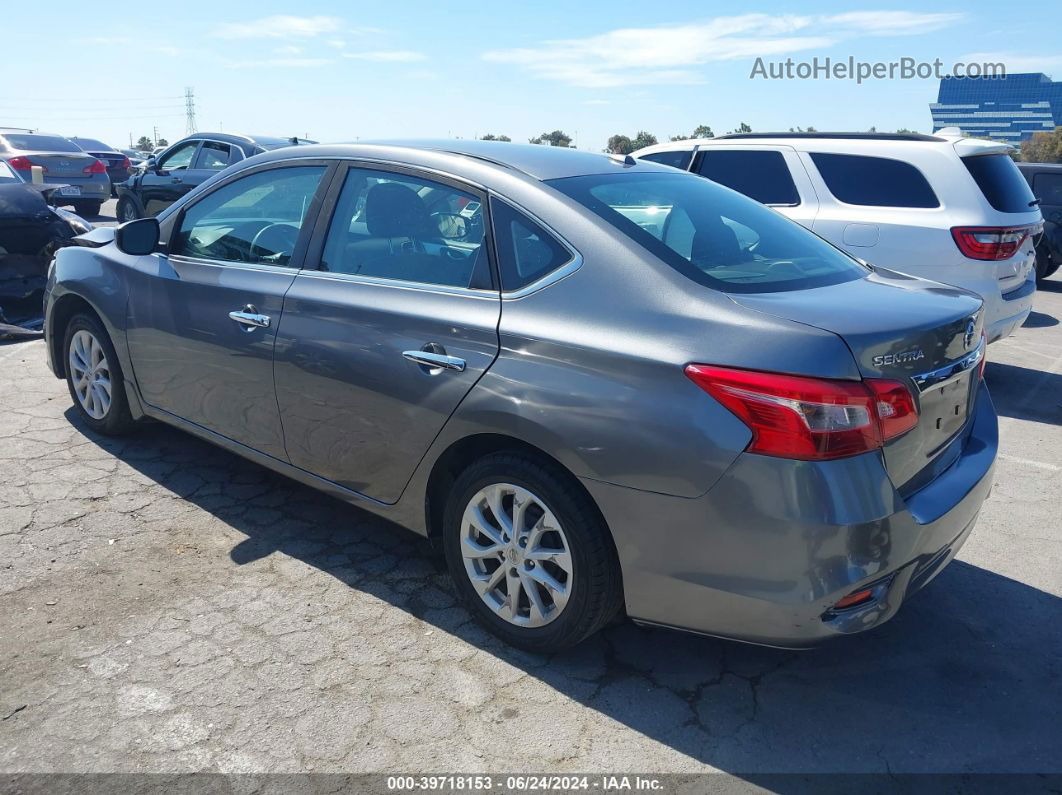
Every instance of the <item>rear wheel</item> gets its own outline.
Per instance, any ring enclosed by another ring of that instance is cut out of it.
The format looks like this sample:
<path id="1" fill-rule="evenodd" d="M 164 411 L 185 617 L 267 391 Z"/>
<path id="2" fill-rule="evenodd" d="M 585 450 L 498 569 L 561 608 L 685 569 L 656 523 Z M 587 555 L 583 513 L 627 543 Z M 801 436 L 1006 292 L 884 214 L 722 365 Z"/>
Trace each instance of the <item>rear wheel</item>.
<path id="1" fill-rule="evenodd" d="M 551 652 L 570 647 L 605 626 L 620 609 L 622 594 L 619 566 L 607 527 L 589 497 L 557 466 L 520 453 L 496 453 L 475 462 L 456 479 L 445 511 L 443 544 L 449 569 L 463 602 L 481 623 L 509 644 L 535 652 Z"/>
<path id="2" fill-rule="evenodd" d="M 69 322 L 66 329 L 63 348 L 67 383 L 75 407 L 83 422 L 92 430 L 107 435 L 121 435 L 129 432 L 135 425 L 129 410 L 120 363 L 106 332 L 96 318 L 87 314 L 77 314 Z"/>
<path id="3" fill-rule="evenodd" d="M 129 221 L 136 220 L 141 217 L 138 209 L 135 203 L 130 198 L 123 196 L 118 200 L 116 212 L 117 220 L 123 223 Z"/>

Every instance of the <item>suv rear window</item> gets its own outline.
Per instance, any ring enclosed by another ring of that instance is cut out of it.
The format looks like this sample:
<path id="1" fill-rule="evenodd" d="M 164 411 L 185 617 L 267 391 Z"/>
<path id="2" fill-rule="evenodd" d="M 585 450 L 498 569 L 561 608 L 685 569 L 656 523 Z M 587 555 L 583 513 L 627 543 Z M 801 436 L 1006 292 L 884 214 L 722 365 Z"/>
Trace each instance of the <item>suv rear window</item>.
<path id="1" fill-rule="evenodd" d="M 926 179 L 918 169 L 910 164 L 899 160 L 876 157 L 827 153 L 811 153 L 811 158 L 831 193 L 840 201 L 852 205 L 914 208 L 935 208 L 940 206 L 939 201 Z"/>
<path id="2" fill-rule="evenodd" d="M 1034 210 L 1034 197 L 1026 181 L 1009 155 L 1003 153 L 998 154 L 966 156 L 961 159 L 985 197 L 994 209 L 1007 213 L 1026 213 Z"/>
<path id="3" fill-rule="evenodd" d="M 661 151 L 640 156 L 639 159 L 674 167 L 683 170 L 688 168 L 692 158 L 693 150 L 673 150 L 671 151 Z"/>
<path id="4" fill-rule="evenodd" d="M 766 206 L 706 179 L 693 179 L 683 173 L 640 172 L 620 174 L 599 174 L 551 180 L 547 183 L 591 210 L 636 243 L 693 281 L 719 290 L 736 293 L 761 293 L 813 288 L 850 281 L 866 276 L 869 271 L 855 260 L 811 232 Z"/>
<path id="5" fill-rule="evenodd" d="M 739 151 L 710 150 L 701 152 L 697 172 L 703 176 L 765 204 L 796 206 L 800 203 L 800 198 L 783 154 L 777 151 Z"/>

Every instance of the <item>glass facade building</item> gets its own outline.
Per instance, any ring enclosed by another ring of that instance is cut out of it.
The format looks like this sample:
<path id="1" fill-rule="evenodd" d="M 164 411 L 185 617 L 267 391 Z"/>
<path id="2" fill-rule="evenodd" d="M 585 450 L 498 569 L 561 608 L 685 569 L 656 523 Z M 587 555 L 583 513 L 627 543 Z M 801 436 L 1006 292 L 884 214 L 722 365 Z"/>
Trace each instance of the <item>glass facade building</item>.
<path id="1" fill-rule="evenodd" d="M 1062 125 L 1062 82 L 1053 82 L 1043 73 L 1008 74 L 1005 78 L 943 78 L 940 83 L 937 102 L 930 104 L 934 131 L 947 127 L 957 127 L 970 136 L 1004 141 L 1016 145 L 1036 132 L 1050 131 Z"/>

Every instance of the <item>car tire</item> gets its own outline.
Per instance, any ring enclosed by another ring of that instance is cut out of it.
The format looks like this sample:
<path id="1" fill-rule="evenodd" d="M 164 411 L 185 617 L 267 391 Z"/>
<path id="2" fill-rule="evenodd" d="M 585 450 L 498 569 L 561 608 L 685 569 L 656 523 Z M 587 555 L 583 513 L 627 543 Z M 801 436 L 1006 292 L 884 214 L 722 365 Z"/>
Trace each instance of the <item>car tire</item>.
<path id="1" fill-rule="evenodd" d="M 62 351 L 67 384 L 76 411 L 85 425 L 97 433 L 114 436 L 127 434 L 137 426 L 130 413 L 120 362 L 108 335 L 99 320 L 90 314 L 80 313 L 73 316 L 66 327 Z"/>
<path id="2" fill-rule="evenodd" d="M 102 207 L 103 202 L 92 201 L 86 202 L 75 202 L 73 206 L 77 214 L 83 217 L 93 217 L 99 215 Z"/>
<path id="3" fill-rule="evenodd" d="M 572 477 L 553 463 L 519 452 L 498 452 L 477 460 L 456 478 L 445 509 L 442 528 L 444 553 L 460 599 L 482 625 L 510 645 L 537 653 L 552 653 L 572 646 L 609 624 L 622 606 L 621 574 L 611 535 L 595 504 Z M 515 616 L 508 595 L 511 590 L 518 596 Z M 483 555 L 484 546 L 501 554 Z M 494 514 L 496 509 L 504 516 L 500 522 Z"/>
<path id="4" fill-rule="evenodd" d="M 1059 268 L 1062 262 L 1053 257 L 1046 252 L 1042 253 L 1038 253 L 1036 262 L 1037 282 L 1042 282 L 1054 274 Z"/>
<path id="5" fill-rule="evenodd" d="M 116 209 L 116 215 L 118 223 L 123 223 L 141 218 L 142 216 L 135 202 L 127 196 L 122 196 L 118 201 Z"/>

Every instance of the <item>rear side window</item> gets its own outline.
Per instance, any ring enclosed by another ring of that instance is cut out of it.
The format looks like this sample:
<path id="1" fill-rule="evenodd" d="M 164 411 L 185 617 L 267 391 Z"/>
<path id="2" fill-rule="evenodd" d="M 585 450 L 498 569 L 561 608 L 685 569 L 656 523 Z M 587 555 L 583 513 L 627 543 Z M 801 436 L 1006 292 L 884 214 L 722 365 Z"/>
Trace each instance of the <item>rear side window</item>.
<path id="1" fill-rule="evenodd" d="M 574 257 L 567 248 L 538 224 L 506 203 L 492 199 L 491 212 L 498 252 L 498 261 L 503 291 L 514 291 L 534 282 L 571 261 Z"/>
<path id="2" fill-rule="evenodd" d="M 661 151 L 640 156 L 639 159 L 650 161 L 684 170 L 688 169 L 693 154 L 693 150 L 675 150 L 673 151 Z"/>
<path id="3" fill-rule="evenodd" d="M 231 159 L 229 144 L 207 140 L 203 143 L 196 160 L 195 169 L 221 170 L 227 167 Z"/>
<path id="4" fill-rule="evenodd" d="M 1051 206 L 1057 206 L 1062 205 L 1062 173 L 1052 174 L 1042 173 L 1036 175 L 1034 179 L 1034 191 L 1037 197 L 1041 199 L 1042 205 Z"/>
<path id="5" fill-rule="evenodd" d="M 1023 213 L 1032 211 L 1034 197 L 1026 181 L 1009 155 L 1003 154 L 992 154 L 963 157 L 963 162 L 985 197 L 994 209 L 1008 213 Z"/>
<path id="6" fill-rule="evenodd" d="M 935 208 L 940 206 L 939 201 L 926 179 L 918 169 L 903 161 L 885 158 L 827 153 L 812 153 L 811 158 L 831 193 L 840 201 L 853 205 L 916 208 Z"/>
<path id="7" fill-rule="evenodd" d="M 785 205 L 793 206 L 800 203 L 799 196 L 783 154 L 777 151 L 710 151 L 702 151 L 697 169 L 698 173 L 707 178 L 746 195 L 764 204 Z"/>

